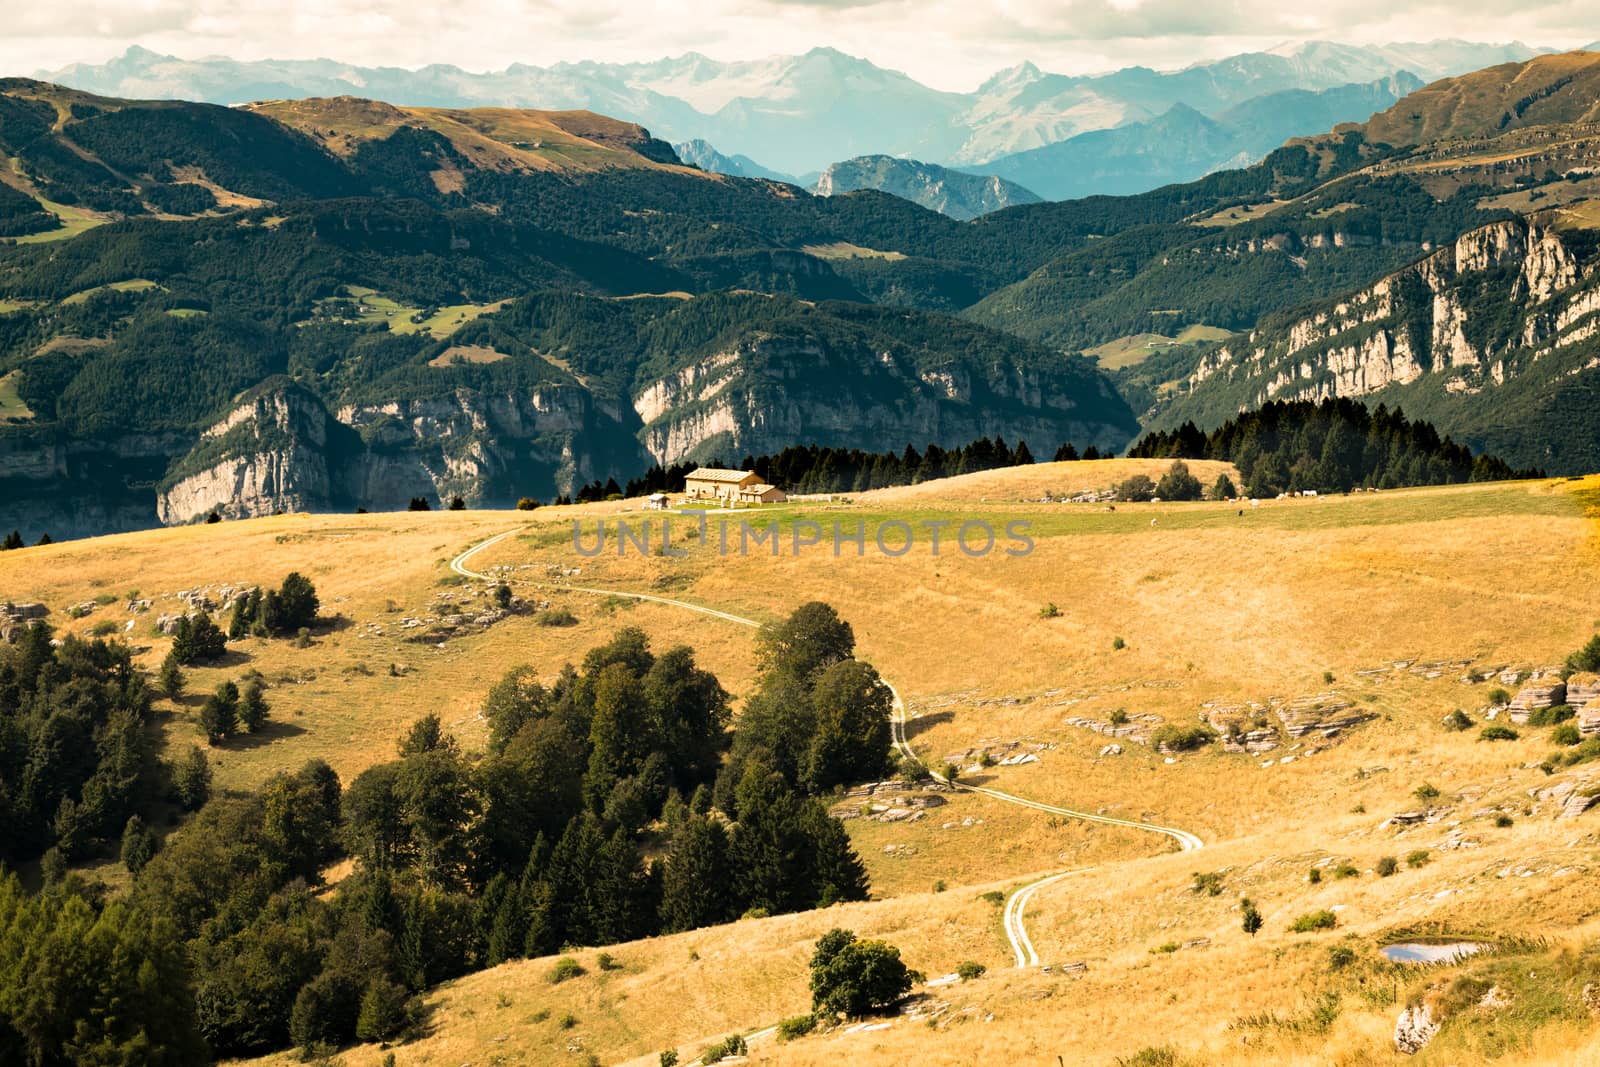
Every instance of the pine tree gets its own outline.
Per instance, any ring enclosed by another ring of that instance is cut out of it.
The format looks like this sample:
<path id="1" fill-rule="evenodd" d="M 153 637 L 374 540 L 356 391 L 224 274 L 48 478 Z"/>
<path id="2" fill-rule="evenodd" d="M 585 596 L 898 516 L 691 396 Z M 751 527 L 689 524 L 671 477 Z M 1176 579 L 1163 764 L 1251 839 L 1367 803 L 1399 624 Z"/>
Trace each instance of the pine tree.
<path id="1" fill-rule="evenodd" d="M 1256 935 L 1263 925 L 1263 919 L 1254 902 L 1247 898 L 1241 898 L 1240 906 L 1241 910 L 1241 924 L 1243 931 L 1252 936 Z"/>
<path id="2" fill-rule="evenodd" d="M 163 660 L 158 673 L 158 685 L 162 693 L 170 699 L 175 700 L 180 696 L 185 682 L 185 678 L 180 668 L 179 662 L 175 652 L 170 651 Z"/>
<path id="3" fill-rule="evenodd" d="M 716 924 L 727 920 L 737 913 L 737 905 L 730 891 L 732 880 L 727 834 L 718 820 L 692 814 L 673 838 L 672 847 L 665 866 L 660 920 L 663 932 L 676 932 Z"/>
<path id="4" fill-rule="evenodd" d="M 247 732 L 254 734 L 261 730 L 268 716 L 269 706 L 264 699 L 262 684 L 257 680 L 251 680 L 243 690 L 238 707 L 238 721 Z"/>
<path id="5" fill-rule="evenodd" d="M 239 691 L 232 681 L 222 683 L 214 694 L 207 699 L 200 712 L 200 724 L 202 731 L 210 743 L 215 744 L 223 738 L 234 735 L 238 728 Z"/>
<path id="6" fill-rule="evenodd" d="M 0 545 L 0 550 L 11 550 L 23 548 L 24 544 L 20 531 L 14 529 Z"/>
<path id="7" fill-rule="evenodd" d="M 156 839 L 140 816 L 134 814 L 128 820 L 123 831 L 120 854 L 121 861 L 131 874 L 137 875 L 154 855 L 157 845 Z"/>
<path id="8" fill-rule="evenodd" d="M 211 772 L 207 758 L 199 746 L 192 746 L 188 754 L 174 767 L 173 778 L 174 791 L 180 806 L 189 811 L 199 810 L 208 800 L 211 781 Z"/>

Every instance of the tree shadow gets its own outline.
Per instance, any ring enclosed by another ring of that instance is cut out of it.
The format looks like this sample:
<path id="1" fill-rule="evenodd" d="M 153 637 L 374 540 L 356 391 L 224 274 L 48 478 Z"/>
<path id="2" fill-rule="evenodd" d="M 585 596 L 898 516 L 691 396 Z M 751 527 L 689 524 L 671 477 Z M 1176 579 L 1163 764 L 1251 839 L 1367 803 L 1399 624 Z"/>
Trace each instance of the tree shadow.
<path id="1" fill-rule="evenodd" d="M 955 712 L 949 711 L 941 711 L 914 718 L 907 718 L 904 723 L 904 735 L 908 741 L 918 736 L 932 727 L 953 721 Z"/>
<path id="2" fill-rule="evenodd" d="M 253 661 L 253 656 L 243 651 L 230 647 L 220 656 L 215 658 L 198 662 L 195 666 L 216 667 L 236 667 Z"/>
<path id="3" fill-rule="evenodd" d="M 336 633 L 346 631 L 355 625 L 352 619 L 341 613 L 337 613 L 327 616 L 320 616 L 307 628 L 311 634 L 318 635 Z"/>
<path id="4" fill-rule="evenodd" d="M 280 720 L 268 719 L 258 731 L 229 738 L 220 747 L 224 750 L 243 751 L 261 747 L 279 741 L 306 734 L 308 732 L 304 727 Z"/>

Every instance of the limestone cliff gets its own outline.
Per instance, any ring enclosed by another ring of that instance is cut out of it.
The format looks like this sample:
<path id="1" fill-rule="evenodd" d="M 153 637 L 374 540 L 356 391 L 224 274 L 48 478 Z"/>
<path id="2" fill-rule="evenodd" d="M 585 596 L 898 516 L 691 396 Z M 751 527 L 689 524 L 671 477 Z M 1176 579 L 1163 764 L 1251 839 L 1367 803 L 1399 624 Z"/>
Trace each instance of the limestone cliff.
<path id="1" fill-rule="evenodd" d="M 1600 456 L 1592 431 L 1564 438 L 1549 432 L 1573 417 L 1575 406 L 1590 410 L 1600 385 L 1600 257 L 1594 232 L 1558 229 L 1550 219 L 1513 219 L 1481 227 L 1357 293 L 1240 336 L 1200 360 L 1180 398 L 1159 415 L 1163 426 L 1189 419 L 1205 424 L 1270 401 L 1372 396 L 1428 418 L 1443 429 L 1519 462 L 1566 470 L 1591 469 Z"/>
<path id="2" fill-rule="evenodd" d="M 660 463 L 773 452 L 795 443 L 827 443 L 871 450 L 900 450 L 908 443 L 954 445 L 993 435 L 1051 448 L 1066 440 L 1115 451 L 1127 443 L 1135 426 L 1123 402 L 1103 379 L 1064 368 L 1025 367 L 1006 363 L 956 363 L 921 368 L 902 353 L 883 351 L 863 353 L 818 339 L 775 338 L 756 335 L 646 384 L 633 398 L 644 448 Z"/>

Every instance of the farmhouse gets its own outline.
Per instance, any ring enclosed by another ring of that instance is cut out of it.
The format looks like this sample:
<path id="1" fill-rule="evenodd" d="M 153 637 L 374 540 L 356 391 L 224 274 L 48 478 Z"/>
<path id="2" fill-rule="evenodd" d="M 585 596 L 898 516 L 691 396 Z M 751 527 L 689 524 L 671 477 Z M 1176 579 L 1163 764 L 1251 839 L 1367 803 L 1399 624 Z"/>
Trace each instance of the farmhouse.
<path id="1" fill-rule="evenodd" d="M 685 499 L 687 503 L 714 502 L 723 504 L 746 503 L 778 503 L 786 500 L 786 494 L 779 488 L 762 482 L 760 476 L 753 472 L 714 468 L 698 468 L 685 477 Z"/>

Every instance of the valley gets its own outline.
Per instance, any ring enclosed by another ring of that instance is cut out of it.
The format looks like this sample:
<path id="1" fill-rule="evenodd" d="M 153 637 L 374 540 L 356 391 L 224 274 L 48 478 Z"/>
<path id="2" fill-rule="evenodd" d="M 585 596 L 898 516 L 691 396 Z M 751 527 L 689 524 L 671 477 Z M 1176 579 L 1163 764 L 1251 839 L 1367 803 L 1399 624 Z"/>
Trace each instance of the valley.
<path id="1" fill-rule="evenodd" d="M 1589 781 L 1585 764 L 1549 777 L 1533 766 L 1551 747 L 1531 726 L 1512 742 L 1478 741 L 1484 703 L 1499 671 L 1547 666 L 1584 642 L 1600 615 L 1588 577 L 1600 548 L 1594 480 L 1445 488 L 1271 502 L 1242 516 L 1228 503 L 1099 506 L 1036 502 L 1040 492 L 1112 484 L 1155 460 L 1034 465 L 762 513 L 785 528 L 804 517 L 918 525 L 944 516 L 1028 519 L 1036 550 L 1020 560 L 935 554 L 924 537 L 908 556 L 719 556 L 681 540 L 688 555 L 573 558 L 570 523 L 622 519 L 633 505 L 399 516 L 287 516 L 136 534 L 12 553 L 4 559 L 9 592 L 60 606 L 128 585 L 153 602 L 144 620 L 183 603 L 172 595 L 306 570 L 339 623 L 304 648 L 246 639 L 242 660 L 269 680 L 275 720 L 260 745 L 227 743 L 213 751 L 219 783 L 255 789 L 279 768 L 322 757 L 348 782 L 416 715 L 430 708 L 469 746 L 484 743 L 480 705 L 488 681 L 519 661 L 546 675 L 623 624 L 682 640 L 739 695 L 753 682 L 749 627 L 717 616 L 689 626 L 678 602 L 766 622 L 807 596 L 834 604 L 906 704 L 906 740 L 925 761 L 967 764 L 978 750 L 1033 752 L 1031 763 L 962 766 L 959 789 L 918 821 L 844 820 L 873 880 L 874 900 L 610 947 L 622 970 L 601 970 L 591 949 L 572 952 L 593 975 L 550 986 L 551 959 L 509 963 L 429 993 L 430 1032 L 402 1048 L 421 1063 L 504 1054 L 510 1062 L 565 1062 L 591 1052 L 616 1062 L 765 1027 L 804 1008 L 803 950 L 828 926 L 843 925 L 897 942 L 931 978 L 974 958 L 991 972 L 973 983 L 930 987 L 914 1009 L 935 1019 L 750 1046 L 761 1062 L 809 1062 L 844 1054 L 891 1061 L 910 1045 L 934 1062 L 969 1062 L 1001 1034 L 1029 1049 L 1106 1061 L 1150 1044 L 1152 1015 L 1126 1016 L 1126 997 L 1143 997 L 1182 1055 L 1239 1062 L 1311 1062 L 1334 1046 L 1382 1063 L 1400 1000 L 1432 978 L 1367 958 L 1399 929 L 1500 936 L 1560 928 L 1555 950 L 1586 935 L 1587 817 L 1563 815 L 1561 786 Z M 1430 1058 L 1502 1039 L 1501 1063 L 1563 1062 L 1590 1047 L 1579 1014 L 1497 1016 L 1494 1039 L 1470 1013 L 1446 1025 Z M 1157 753 L 1134 734 L 1110 738 L 1077 722 L 1223 721 L 1218 709 L 1255 704 L 1265 713 L 1274 749 Z M 579 618 L 576 629 L 547 629 L 521 615 L 419 644 L 401 624 L 481 597 L 501 576 Z M 1194 831 L 1204 848 L 1169 854 L 1152 834 L 1027 811 L 984 794 L 986 788 L 1069 810 Z M 985 899 L 1070 870 L 1028 895 L 1024 928 L 1041 966 L 1017 969 L 999 906 Z M 1295 736 L 1307 696 L 1364 710 L 1331 737 Z M 1312 937 L 1283 930 L 1297 914 L 1332 907 L 1342 933 Z M 159 713 L 171 752 L 190 744 L 192 707 Z M 1331 996 L 1338 1010 L 1315 1028 L 1240 1020 L 1292 1017 Z M 1384 878 L 1369 871 L 1381 856 L 1424 850 L 1427 864 Z M 1237 894 L 1259 902 L 1267 925 L 1256 939 L 1238 932 Z M 128 616 L 120 601 L 75 621 L 55 616 L 65 631 Z M 1191 892 L 1194 870 L 1223 872 L 1224 896 Z M 237 663 L 191 671 L 194 692 L 240 671 Z M 166 643 L 139 625 L 131 637 L 152 664 Z M 1329 945 L 1351 947 L 1355 971 L 1327 970 Z M 1359 995 L 1353 978 L 1377 967 L 1384 997 Z M 1454 708 L 1465 708 L 1474 729 L 1453 734 L 1438 724 Z M 380 1063 L 383 1051 L 372 1045 L 342 1054 L 346 1063 Z M 1224 991 L 1202 977 L 1220 966 L 1240 977 Z M 1523 548 L 1513 577 L 1499 548 L 1513 538 Z M 1440 791 L 1413 823 L 1421 783 Z M 1426 613 L 1385 590 L 1428 596 Z M 962 652 L 951 656 L 939 636 L 960 632 Z M 1552 975 L 1584 974 L 1577 963 L 1555 963 Z M 1330 872 L 1353 860 L 1354 880 Z"/>

